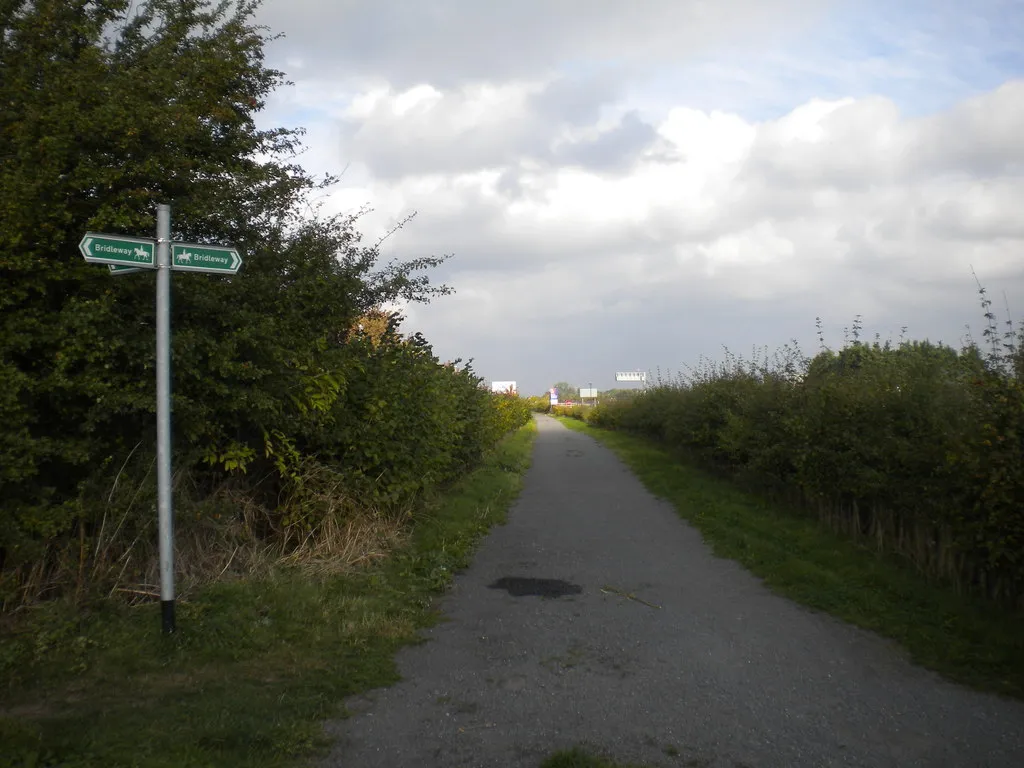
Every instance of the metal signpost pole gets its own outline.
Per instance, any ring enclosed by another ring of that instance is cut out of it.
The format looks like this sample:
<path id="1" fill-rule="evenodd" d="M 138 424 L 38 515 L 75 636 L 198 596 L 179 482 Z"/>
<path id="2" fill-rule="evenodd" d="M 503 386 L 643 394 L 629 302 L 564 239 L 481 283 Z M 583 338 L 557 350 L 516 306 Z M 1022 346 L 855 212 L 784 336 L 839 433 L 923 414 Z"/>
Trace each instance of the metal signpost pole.
<path id="1" fill-rule="evenodd" d="M 243 264 L 241 255 L 234 246 L 210 244 L 172 243 L 170 239 L 170 205 L 158 204 L 156 239 L 102 233 L 86 232 L 79 244 L 79 250 L 87 262 L 107 265 L 111 275 L 129 274 L 156 269 L 156 367 L 158 504 L 161 614 L 163 634 L 170 634 L 176 631 L 174 580 L 173 514 L 172 498 L 170 306 L 171 271 L 176 270 L 201 272 L 224 275 L 235 275 Z"/>
<path id="2" fill-rule="evenodd" d="M 171 634 L 176 630 L 175 617 L 173 519 L 171 484 L 172 469 L 171 444 L 170 338 L 170 292 L 171 282 L 170 205 L 159 204 L 157 208 L 156 347 L 157 464 L 161 613 L 163 634 Z"/>

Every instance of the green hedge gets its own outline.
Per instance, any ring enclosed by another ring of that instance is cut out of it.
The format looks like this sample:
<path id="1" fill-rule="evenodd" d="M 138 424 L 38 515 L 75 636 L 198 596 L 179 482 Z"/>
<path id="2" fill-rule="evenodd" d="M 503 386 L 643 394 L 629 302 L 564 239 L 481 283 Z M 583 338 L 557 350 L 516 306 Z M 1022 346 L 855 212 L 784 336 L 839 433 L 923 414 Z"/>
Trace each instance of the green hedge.
<path id="1" fill-rule="evenodd" d="M 542 396 L 529 396 L 526 401 L 532 412 L 549 413 L 551 409 L 550 398 L 547 394 Z"/>
<path id="2" fill-rule="evenodd" d="M 895 346 L 855 342 L 838 352 L 826 351 L 794 368 L 733 360 L 730 365 L 705 368 L 684 380 L 662 383 L 630 402 L 601 404 L 584 415 L 592 425 L 646 434 L 713 467 L 730 471 L 759 487 L 786 494 L 836 528 L 881 550 L 900 553 L 913 561 L 924 573 L 1020 606 L 1024 592 L 1024 386 L 1019 349 L 1011 342 L 1008 353 L 984 358 L 975 346 L 961 351 L 928 343 L 908 342 Z"/>
<path id="3" fill-rule="evenodd" d="M 585 420 L 585 415 L 590 408 L 590 406 L 573 405 L 569 406 L 565 405 L 550 406 L 548 412 L 554 415 L 559 416 L 573 418 L 580 420 Z"/>
<path id="4" fill-rule="evenodd" d="M 298 542 L 309 532 L 365 511 L 407 510 L 427 493 L 455 479 L 476 464 L 505 435 L 530 420 L 528 403 L 513 395 L 490 393 L 469 365 L 440 362 L 422 337 L 402 338 L 393 328 L 380 340 L 357 335 L 322 355 L 323 370 L 305 372 L 306 382 L 288 402 L 277 406 L 294 414 L 290 428 L 265 429 L 255 411 L 248 422 L 234 410 L 227 412 L 237 436 L 214 447 L 180 438 L 175 453 L 176 509 L 184 531 L 204 526 L 227 530 L 234 522 L 245 538 Z M 5 558 L 0 575 L 0 599 L 10 609 L 31 598 L 42 583 L 54 595 L 78 586 L 82 569 L 92 572 L 97 557 L 116 558 L 127 552 L 136 537 L 152 538 L 152 448 L 147 445 L 132 456 L 123 450 L 81 481 L 77 494 L 56 505 L 35 504 L 28 515 L 9 503 L 0 512 L 0 542 Z M 126 575 L 141 578 L 145 566 L 136 562 Z M 118 520 L 118 539 L 110 543 L 111 523 Z M 46 467 L 39 467 L 35 476 L 46 478 Z M 227 497 L 221 492 L 227 482 L 231 490 Z M 76 571 L 76 558 L 86 558 Z"/>

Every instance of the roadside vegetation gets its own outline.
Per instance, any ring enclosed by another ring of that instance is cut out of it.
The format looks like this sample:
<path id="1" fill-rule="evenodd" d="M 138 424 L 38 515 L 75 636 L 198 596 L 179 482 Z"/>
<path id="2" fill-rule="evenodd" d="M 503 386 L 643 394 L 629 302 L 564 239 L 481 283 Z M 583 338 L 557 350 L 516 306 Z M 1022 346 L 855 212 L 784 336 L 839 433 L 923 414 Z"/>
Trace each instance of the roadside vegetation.
<path id="1" fill-rule="evenodd" d="M 737 559 L 774 588 L 809 605 L 901 641 L 917 661 L 968 684 L 1024 698 L 1024 356 L 1021 333 L 1008 321 L 1001 330 L 981 289 L 987 322 L 982 344 L 969 343 L 961 350 L 926 342 L 864 343 L 858 319 L 847 344 L 839 351 L 823 348 L 811 359 L 790 344 L 775 355 L 746 360 L 729 355 L 720 364 L 705 363 L 670 380 L 659 376 L 654 386 L 631 400 L 557 411 L 571 425 L 586 429 L 619 452 L 653 491 L 672 500 L 721 555 Z"/>
<path id="2" fill-rule="evenodd" d="M 317 723 L 344 694 L 390 678 L 390 652 L 427 619 L 426 600 L 464 560 L 472 539 L 499 516 L 517 486 L 528 446 L 529 407 L 517 397 L 489 393 L 468 362 L 440 360 L 422 335 L 405 331 L 395 302 L 427 302 L 452 290 L 429 282 L 429 273 L 445 256 L 382 261 L 383 240 L 367 245 L 356 228 L 362 212 L 328 216 L 314 202 L 338 180 L 309 176 L 298 164 L 302 130 L 257 128 L 255 117 L 285 75 L 264 66 L 264 47 L 273 36 L 253 23 L 254 2 L 12 0 L 0 14 L 0 398 L 0 765 L 272 765 L 317 743 Z M 170 203 L 173 240 L 234 244 L 245 260 L 237 276 L 174 273 L 172 298 L 173 432 L 176 563 L 180 633 L 159 638 L 155 470 L 154 273 L 116 275 L 83 259 L 76 246 L 87 230 L 153 237 L 156 203 Z M 450 503 L 444 494 L 484 463 Z"/>
<path id="3" fill-rule="evenodd" d="M 259 573 L 277 561 L 347 562 L 367 557 L 392 535 L 367 520 L 402 519 L 424 494 L 457 478 L 530 414 L 519 398 L 490 394 L 468 364 L 439 361 L 422 335 L 401 333 L 402 316 L 386 308 L 396 301 L 426 302 L 451 290 L 430 284 L 427 273 L 443 256 L 380 264 L 380 243 L 364 245 L 355 227 L 359 216 L 322 216 L 310 200 L 334 181 L 313 179 L 294 163 L 302 131 L 257 128 L 253 118 L 284 76 L 262 64 L 268 33 L 252 24 L 253 3 L 102 0 L 89 3 L 17 0 L 0 14 L 0 127 L 6 150 L 0 170 L 0 505 L 0 617 L 6 619 L 41 601 L 114 595 L 145 600 L 155 591 L 154 274 L 116 276 L 83 260 L 76 247 L 86 230 L 152 236 L 156 202 L 171 201 L 174 239 L 234 243 L 245 256 L 242 271 L 232 278 L 178 272 L 173 284 L 173 428 L 179 576 L 183 592 L 213 579 Z"/>
<path id="4" fill-rule="evenodd" d="M 310 563 L 276 567 L 261 578 L 237 579 L 204 587 L 180 605 L 179 632 L 169 637 L 160 636 L 157 613 L 148 605 L 131 606 L 122 601 L 99 601 L 84 608 L 54 601 L 40 607 L 20 633 L 0 639 L 0 657 L 6 682 L 0 713 L 0 766 L 115 766 L 285 766 L 323 752 L 330 744 L 322 720 L 343 714 L 343 697 L 397 681 L 392 655 L 401 645 L 417 641 L 417 630 L 438 619 L 432 600 L 469 561 L 476 542 L 493 524 L 503 522 L 529 464 L 534 428 L 532 422 L 501 442 L 480 467 L 442 494 L 425 499 L 408 524 L 392 522 L 394 542 L 387 554 L 354 568 Z"/>

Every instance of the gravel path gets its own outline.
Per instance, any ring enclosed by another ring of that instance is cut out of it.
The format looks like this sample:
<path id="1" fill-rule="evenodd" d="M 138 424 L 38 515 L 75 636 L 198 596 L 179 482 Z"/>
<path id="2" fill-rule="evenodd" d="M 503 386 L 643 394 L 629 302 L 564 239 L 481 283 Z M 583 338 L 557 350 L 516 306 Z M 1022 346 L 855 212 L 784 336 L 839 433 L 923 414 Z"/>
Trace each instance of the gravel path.
<path id="1" fill-rule="evenodd" d="M 328 726 L 338 740 L 325 766 L 375 767 L 527 766 L 535 768 L 554 750 L 584 744 L 622 760 L 669 766 L 788 768 L 831 766 L 1024 767 L 1024 704 L 970 691 L 911 665 L 893 644 L 778 597 L 733 562 L 713 557 L 698 535 L 664 502 L 654 499 L 608 449 L 541 416 L 532 467 L 507 525 L 495 529 L 482 544 L 472 566 L 459 576 L 440 604 L 448 620 L 425 632 L 430 641 L 398 653 L 403 682 L 346 702 L 358 714 Z"/>

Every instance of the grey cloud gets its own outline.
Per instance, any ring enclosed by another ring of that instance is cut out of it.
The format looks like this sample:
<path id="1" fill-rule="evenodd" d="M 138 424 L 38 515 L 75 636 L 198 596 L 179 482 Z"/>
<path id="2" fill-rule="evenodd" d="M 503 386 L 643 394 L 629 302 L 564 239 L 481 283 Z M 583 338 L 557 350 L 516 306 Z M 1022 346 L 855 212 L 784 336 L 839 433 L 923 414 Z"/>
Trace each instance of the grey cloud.
<path id="1" fill-rule="evenodd" d="M 604 293 L 597 302 L 604 310 L 574 310 L 581 296 L 593 290 L 582 271 L 567 295 L 565 284 L 557 289 L 562 303 L 557 313 L 523 311 L 513 295 L 501 303 L 506 321 L 467 323 L 463 315 L 446 311 L 441 301 L 417 318 L 417 324 L 444 357 L 474 352 L 476 369 L 487 377 L 518 379 L 521 391 L 538 394 L 562 378 L 577 384 L 593 381 L 600 390 L 615 387 L 613 371 L 636 367 L 672 374 L 695 364 L 701 356 L 721 361 L 724 347 L 749 358 L 753 349 L 766 347 L 771 354 L 795 337 L 805 354 L 812 355 L 818 350 L 814 318 L 822 317 L 828 345 L 842 346 L 844 328 L 848 328 L 857 314 L 864 315 L 864 337 L 898 340 L 902 326 L 908 326 L 908 335 L 959 346 L 969 325 L 979 339 L 984 320 L 978 307 L 970 273 L 966 268 L 951 278 L 922 273 L 919 263 L 885 263 L 885 259 L 853 259 L 809 264 L 814 291 L 793 291 L 762 299 L 735 300 L 727 283 L 705 277 L 697 265 L 690 274 L 682 270 L 676 278 L 645 287 L 627 286 Z M 1024 275 L 982 269 L 982 281 L 991 288 L 1006 289 L 1012 298 L 1024 296 Z M 544 291 L 543 277 L 539 274 L 529 290 Z"/>
<path id="2" fill-rule="evenodd" d="M 600 71 L 576 76 L 561 76 L 550 82 L 542 92 L 533 95 L 529 102 L 531 111 L 541 118 L 549 119 L 559 124 L 574 126 L 587 126 L 597 122 L 604 105 L 619 101 L 625 94 L 625 73 L 604 69 Z"/>
<path id="3" fill-rule="evenodd" d="M 411 175 L 447 173 L 507 166 L 525 157 L 533 157 L 546 152 L 546 138 L 543 126 L 530 119 L 512 119 L 502 126 L 500 133 L 492 129 L 476 128 L 459 131 L 445 130 L 443 124 L 433 127 L 417 117 L 398 117 L 382 112 L 363 120 L 348 120 L 341 123 L 341 156 L 361 162 L 379 179 L 396 179 Z M 444 121 L 443 115 L 434 120 Z"/>
<path id="4" fill-rule="evenodd" d="M 634 112 L 625 114 L 618 125 L 593 139 L 558 143 L 562 131 L 594 124 L 603 108 L 619 96 L 616 88 L 600 78 L 559 78 L 520 103 L 510 104 L 506 113 L 486 115 L 481 126 L 459 130 L 451 127 L 462 111 L 470 107 L 476 95 L 465 90 L 444 92 L 439 102 L 426 111 L 396 115 L 385 102 L 366 117 L 341 122 L 342 154 L 363 163 L 377 178 L 390 179 L 433 173 L 452 173 L 513 166 L 527 159 L 546 164 L 571 164 L 602 171 L 626 170 L 645 149 L 657 146 L 657 131 Z M 507 177 L 503 187 L 517 194 L 522 190 Z"/>
<path id="5" fill-rule="evenodd" d="M 824 137 L 814 142 L 787 137 L 785 122 L 760 130 L 744 169 L 743 178 L 753 180 L 761 179 L 790 188 L 821 188 L 829 186 L 846 191 L 866 191 L 881 184 L 917 182 L 945 173 L 965 174 L 969 176 L 1024 175 L 1024 80 L 1016 80 L 955 106 L 952 110 L 923 118 L 900 120 L 896 105 L 889 100 L 877 97 L 862 99 L 833 111 L 819 122 Z"/>
<path id="6" fill-rule="evenodd" d="M 521 199 L 525 194 L 525 190 L 523 186 L 520 172 L 516 169 L 510 168 L 506 168 L 502 173 L 496 185 L 497 192 L 509 199 L 516 200 Z"/>
<path id="7" fill-rule="evenodd" d="M 814 207 L 807 189 L 781 183 L 746 169 L 718 199 L 710 211 L 695 212 L 671 207 L 660 207 L 653 210 L 648 218 L 649 228 L 644 235 L 645 242 L 655 243 L 668 241 L 680 244 L 706 243 L 734 232 L 741 231 L 762 221 L 788 221 L 815 214 Z"/>
<path id="8" fill-rule="evenodd" d="M 553 322 L 548 318 L 533 318 L 513 310 L 508 328 L 473 327 L 463 322 L 426 316 L 420 324 L 443 357 L 474 350 L 476 370 L 494 379 L 516 378 L 523 393 L 539 394 L 556 381 L 565 379 L 578 385 L 592 382 L 601 390 L 622 386 L 614 381 L 615 370 L 640 368 L 671 378 L 704 358 L 721 361 L 724 347 L 746 359 L 767 349 L 769 356 L 795 338 L 806 356 L 818 352 L 814 318 L 822 317 L 828 345 L 842 346 L 844 327 L 849 327 L 858 312 L 864 314 L 866 337 L 898 340 L 901 326 L 909 325 L 909 336 L 958 345 L 968 322 L 979 332 L 979 316 L 969 286 L 939 294 L 947 301 L 940 310 L 933 293 L 922 293 L 922 302 L 897 300 L 879 312 L 856 302 L 841 307 L 820 294 L 759 301 L 732 302 L 700 280 L 688 289 L 684 281 L 638 297 L 643 307 L 604 316 L 582 313 Z M 608 301 L 614 305 L 621 297 L 611 296 Z"/>
<path id="9" fill-rule="evenodd" d="M 981 174 L 1024 174 L 1024 80 L 1015 80 L 1005 84 L 993 91 L 974 98 L 957 106 L 950 112 L 923 119 L 914 123 L 915 139 L 911 156 L 915 168 L 922 174 L 950 171 L 969 171 Z"/>
<path id="10" fill-rule="evenodd" d="M 593 265 L 642 249 L 648 256 L 658 253 L 669 259 L 673 243 L 645 243 L 643 227 L 620 227 L 610 232 L 597 229 L 583 230 L 570 226 L 540 228 L 522 224 L 511 224 L 502 217 L 502 207 L 475 201 L 464 211 L 445 214 L 433 212 L 424 206 L 413 224 L 401 233 L 402 252 L 416 254 L 450 252 L 455 256 L 436 273 L 440 278 L 466 281 L 481 275 L 500 281 L 500 275 L 540 274 L 548 265 L 558 265 L 585 272 Z"/>
<path id="11" fill-rule="evenodd" d="M 903 214 L 897 215 L 893 214 L 882 218 L 872 229 L 872 233 L 881 240 L 890 241 L 897 241 L 907 236 L 910 230 L 909 216 Z"/>
<path id="12" fill-rule="evenodd" d="M 552 159 L 558 165 L 576 165 L 596 171 L 628 170 L 644 150 L 655 145 L 658 139 L 658 134 L 655 128 L 642 120 L 634 110 L 624 115 L 617 126 L 600 134 L 594 139 L 561 145 L 554 151 Z"/>
<path id="13" fill-rule="evenodd" d="M 651 0 L 640 6 L 615 0 L 520 0 L 516 2 L 482 2 L 478 0 L 382 0 L 374 3 L 361 0 L 265 0 L 256 19 L 286 36 L 273 44 L 274 59 L 301 58 L 312 68 L 338 78 L 382 78 L 401 88 L 424 82 L 447 88 L 471 81 L 493 81 L 546 75 L 559 65 L 570 64 L 580 67 L 595 59 L 615 59 L 621 67 L 637 65 L 655 66 L 708 50 L 725 41 L 755 48 L 771 38 L 792 34 L 813 22 L 821 11 L 833 3 L 826 0 L 719 0 L 711 5 L 701 0 Z"/>
<path id="14" fill-rule="evenodd" d="M 986 190 L 980 199 L 947 199 L 937 206 L 929 221 L 930 229 L 936 234 L 948 239 L 972 242 L 1005 239 L 1024 241 L 1024 221 L 1021 217 L 1019 204 L 1024 203 L 1024 176 L 1013 183 L 1007 182 Z"/>
<path id="15" fill-rule="evenodd" d="M 793 137 L 789 125 L 791 118 L 767 125 L 759 131 L 744 168 L 744 175 L 791 187 L 833 187 L 845 190 L 864 190 L 873 185 L 901 176 L 906 166 L 904 155 L 906 127 L 899 124 L 897 107 L 887 99 L 875 97 L 864 99 L 839 107 L 821 119 L 818 125 L 822 137 L 813 141 Z M 894 135 L 890 141 L 882 141 L 877 137 L 887 127 L 892 127 Z"/>

